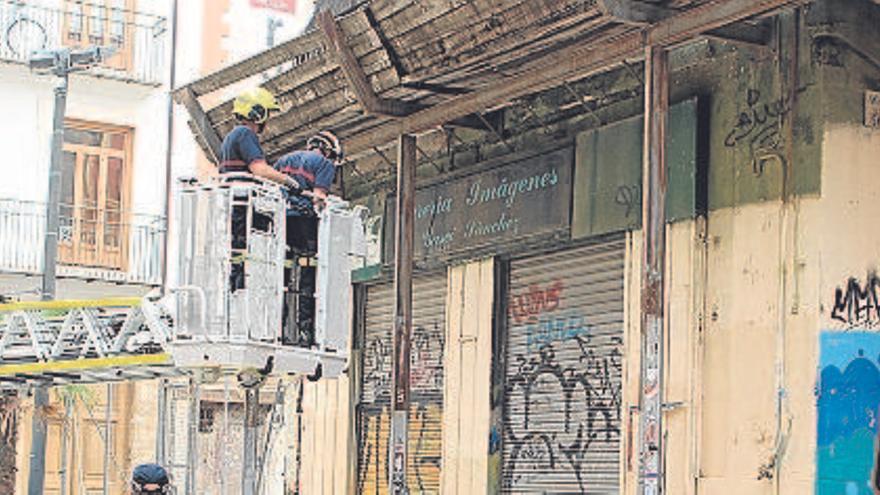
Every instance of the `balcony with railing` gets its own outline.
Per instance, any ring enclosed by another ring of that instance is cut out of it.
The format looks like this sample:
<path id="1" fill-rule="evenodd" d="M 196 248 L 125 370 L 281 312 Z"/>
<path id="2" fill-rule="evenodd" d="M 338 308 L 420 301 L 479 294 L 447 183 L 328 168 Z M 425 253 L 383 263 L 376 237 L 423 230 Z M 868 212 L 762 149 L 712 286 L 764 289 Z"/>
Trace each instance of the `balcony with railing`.
<path id="1" fill-rule="evenodd" d="M 164 16 L 133 10 L 134 1 L 128 0 L 0 0 L 0 61 L 27 63 L 33 51 L 94 45 L 113 46 L 116 50 L 115 54 L 100 65 L 88 70 L 92 75 L 138 83 L 156 85 L 162 83 L 167 33 L 167 22 Z"/>
<path id="2" fill-rule="evenodd" d="M 157 285 L 161 283 L 161 263 L 166 225 L 163 217 L 118 210 L 77 207 L 62 205 L 60 219 L 57 274 L 62 277 L 82 278 L 132 284 Z M 46 225 L 46 205 L 42 203 L 0 199 L 0 273 L 17 273 L 34 275 L 42 273 L 42 256 Z"/>

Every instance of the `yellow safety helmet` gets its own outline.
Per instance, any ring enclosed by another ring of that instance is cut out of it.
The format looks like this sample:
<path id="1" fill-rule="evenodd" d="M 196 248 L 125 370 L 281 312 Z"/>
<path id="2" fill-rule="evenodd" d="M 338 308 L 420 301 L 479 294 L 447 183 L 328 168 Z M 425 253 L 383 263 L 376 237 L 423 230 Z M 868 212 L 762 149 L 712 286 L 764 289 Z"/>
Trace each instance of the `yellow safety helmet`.
<path id="1" fill-rule="evenodd" d="M 233 113 L 242 118 L 253 122 L 259 124 L 265 123 L 269 116 L 270 111 L 279 110 L 280 108 L 274 96 L 266 89 L 257 87 L 244 91 L 236 97 L 233 103 Z"/>

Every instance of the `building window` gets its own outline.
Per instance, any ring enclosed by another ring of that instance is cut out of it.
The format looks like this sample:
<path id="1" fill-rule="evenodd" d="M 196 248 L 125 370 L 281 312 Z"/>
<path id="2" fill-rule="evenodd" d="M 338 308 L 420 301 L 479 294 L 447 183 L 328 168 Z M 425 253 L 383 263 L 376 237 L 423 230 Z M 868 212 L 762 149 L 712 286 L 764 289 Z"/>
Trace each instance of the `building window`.
<path id="1" fill-rule="evenodd" d="M 82 42 L 84 29 L 84 7 L 82 3 L 74 2 L 68 2 L 66 6 L 67 15 L 65 19 L 66 29 L 65 44 L 79 45 Z"/>
<path id="2" fill-rule="evenodd" d="M 203 402 L 202 401 L 199 411 L 199 416 L 198 433 L 212 433 L 213 431 L 215 416 L 215 410 L 216 406 Z"/>
<path id="3" fill-rule="evenodd" d="M 95 45 L 109 45 L 116 48 L 116 53 L 101 65 L 127 71 L 131 69 L 134 37 L 134 0 L 65 0 L 65 14 L 63 26 L 63 38 L 65 45 L 76 47 Z"/>
<path id="4" fill-rule="evenodd" d="M 126 261 L 128 225 L 128 209 L 130 194 L 130 179 L 132 130 L 127 128 L 69 120 L 65 125 L 62 169 L 62 193 L 60 215 L 59 261 L 65 264 L 123 270 Z"/>

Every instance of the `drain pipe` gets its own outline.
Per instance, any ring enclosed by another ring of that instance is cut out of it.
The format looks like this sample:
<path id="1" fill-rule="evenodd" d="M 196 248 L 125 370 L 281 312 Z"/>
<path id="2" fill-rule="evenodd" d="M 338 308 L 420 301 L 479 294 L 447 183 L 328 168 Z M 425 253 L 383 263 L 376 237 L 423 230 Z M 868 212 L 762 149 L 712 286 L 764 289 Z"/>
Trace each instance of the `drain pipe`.
<path id="1" fill-rule="evenodd" d="M 777 25 L 777 34 L 780 44 L 778 53 L 779 73 L 785 75 L 781 93 L 790 101 L 791 113 L 783 120 L 787 137 L 785 153 L 787 159 L 783 169 L 779 262 L 781 266 L 779 320 L 777 340 L 777 361 L 776 365 L 777 385 L 776 395 L 777 407 L 777 430 L 774 448 L 774 493 L 778 495 L 782 488 L 782 464 L 787 448 L 792 426 L 792 417 L 789 410 L 786 375 L 787 320 L 790 291 L 789 283 L 797 284 L 797 239 L 799 212 L 798 198 L 793 195 L 791 190 L 794 155 L 794 119 L 797 113 L 801 24 L 801 9 L 797 8 L 792 11 L 791 27 L 792 31 L 786 38 L 789 42 L 786 50 L 789 61 L 784 63 L 781 56 L 783 39 L 781 25 Z M 792 312 L 797 311 L 795 303 L 792 308 Z M 789 269 L 789 258 L 792 262 Z"/>
<path id="2" fill-rule="evenodd" d="M 792 417 L 789 411 L 786 383 L 786 368 L 787 324 L 789 292 L 789 277 L 797 290 L 797 238 L 799 213 L 798 200 L 791 192 L 793 153 L 793 121 L 797 112 L 798 63 L 801 9 L 795 9 L 792 14 L 792 31 L 786 39 L 792 41 L 787 45 L 783 45 L 782 17 L 777 16 L 775 21 L 777 64 L 777 72 L 780 78 L 780 93 L 790 101 L 791 111 L 786 121 L 779 124 L 784 129 L 786 137 L 785 158 L 780 161 L 782 168 L 781 202 L 778 218 L 778 251 L 777 255 L 779 286 L 777 297 L 778 313 L 775 359 L 776 430 L 773 451 L 767 463 L 759 467 L 758 480 L 765 479 L 771 480 L 774 494 L 782 493 L 782 464 L 787 448 L 792 426 Z M 793 301 L 791 314 L 798 312 L 798 301 Z M 783 59 L 783 54 L 790 59 L 787 63 Z M 789 270 L 789 258 L 793 261 Z"/>
<path id="3" fill-rule="evenodd" d="M 165 198 L 164 211 L 166 223 L 162 262 L 161 287 L 163 297 L 167 293 L 168 285 L 169 255 L 171 239 L 170 219 L 172 195 L 172 162 L 174 123 L 174 101 L 171 93 L 176 85 L 176 60 L 177 40 L 178 0 L 173 0 L 171 15 L 171 45 L 169 79 L 169 89 L 167 111 L 167 130 L 165 168 Z"/>

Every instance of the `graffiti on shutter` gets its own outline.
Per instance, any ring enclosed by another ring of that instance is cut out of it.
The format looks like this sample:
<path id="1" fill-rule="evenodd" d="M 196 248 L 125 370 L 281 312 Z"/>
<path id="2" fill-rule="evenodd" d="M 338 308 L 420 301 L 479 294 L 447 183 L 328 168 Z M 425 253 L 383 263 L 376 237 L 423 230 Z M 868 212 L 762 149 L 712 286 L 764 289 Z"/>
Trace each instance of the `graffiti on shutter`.
<path id="1" fill-rule="evenodd" d="M 618 493 L 620 437 L 623 318 L 624 245 L 622 239 L 568 251 L 512 261 L 508 313 L 503 444 L 502 489 L 504 493 Z"/>
<path id="2" fill-rule="evenodd" d="M 409 464 L 407 474 L 411 493 L 439 493 L 442 446 L 443 357 L 445 326 L 446 276 L 443 274 L 414 279 L 413 331 L 411 355 L 411 407 L 409 415 Z M 359 426 L 358 494 L 388 494 L 388 439 L 390 431 L 390 396 L 392 361 L 393 357 L 391 336 L 394 294 L 391 284 L 368 287 L 367 295 Z"/>

